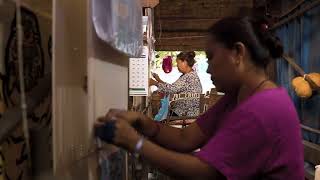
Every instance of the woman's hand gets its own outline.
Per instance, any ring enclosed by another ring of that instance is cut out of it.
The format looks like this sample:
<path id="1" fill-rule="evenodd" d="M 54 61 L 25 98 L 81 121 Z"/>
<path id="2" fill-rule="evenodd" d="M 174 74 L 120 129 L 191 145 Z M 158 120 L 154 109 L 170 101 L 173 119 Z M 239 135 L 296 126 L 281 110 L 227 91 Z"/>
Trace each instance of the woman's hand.
<path id="1" fill-rule="evenodd" d="M 149 81 L 149 86 L 154 86 L 158 84 L 160 82 L 153 80 L 155 79 L 150 78 Z"/>
<path id="2" fill-rule="evenodd" d="M 156 130 L 157 128 L 157 126 L 154 121 L 146 116 L 140 112 L 131 111 L 127 111 L 116 109 L 112 109 L 103 117 L 98 118 L 98 120 L 96 124 L 100 124 L 101 125 L 110 120 L 119 119 L 120 121 L 124 121 L 128 123 L 130 125 L 134 127 L 138 131 L 146 136 L 152 136 Z"/>
<path id="3" fill-rule="evenodd" d="M 104 117 L 98 118 L 98 123 L 104 123 L 111 119 L 120 118 L 120 119 L 125 121 L 129 123 L 130 125 L 134 125 L 138 123 L 138 121 L 142 118 L 143 114 L 141 112 L 129 111 L 122 110 L 118 109 L 110 109 L 106 115 Z"/>
<path id="4" fill-rule="evenodd" d="M 153 73 L 152 74 L 152 75 L 155 79 L 156 81 L 161 82 L 162 82 L 162 81 L 158 75 L 159 74 Z"/>
<path id="5" fill-rule="evenodd" d="M 140 135 L 135 130 L 127 121 L 120 118 L 117 118 L 107 119 L 104 117 L 98 120 L 99 122 L 95 124 L 96 129 L 97 128 L 104 125 L 101 122 L 102 119 L 104 123 L 114 123 L 114 125 L 110 128 L 103 129 L 101 130 L 108 131 L 112 131 L 114 132 L 110 132 L 113 134 L 111 139 L 108 140 L 108 138 L 104 139 L 102 134 L 101 138 L 106 141 L 110 141 L 111 143 L 115 145 L 126 149 L 132 152 L 133 151 L 135 150 L 135 146 L 140 138 Z"/>

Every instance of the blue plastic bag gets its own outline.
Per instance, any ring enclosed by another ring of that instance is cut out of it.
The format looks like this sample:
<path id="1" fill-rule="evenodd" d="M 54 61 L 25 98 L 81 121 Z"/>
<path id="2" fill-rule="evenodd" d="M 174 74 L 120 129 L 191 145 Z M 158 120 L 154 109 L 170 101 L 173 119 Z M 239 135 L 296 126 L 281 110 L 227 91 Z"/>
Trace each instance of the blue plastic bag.
<path id="1" fill-rule="evenodd" d="M 161 105 L 160 109 L 158 113 L 154 118 L 155 121 L 161 121 L 165 119 L 167 119 L 167 118 L 169 111 L 170 102 L 169 100 L 169 96 L 165 96 L 165 97 L 161 99 Z"/>

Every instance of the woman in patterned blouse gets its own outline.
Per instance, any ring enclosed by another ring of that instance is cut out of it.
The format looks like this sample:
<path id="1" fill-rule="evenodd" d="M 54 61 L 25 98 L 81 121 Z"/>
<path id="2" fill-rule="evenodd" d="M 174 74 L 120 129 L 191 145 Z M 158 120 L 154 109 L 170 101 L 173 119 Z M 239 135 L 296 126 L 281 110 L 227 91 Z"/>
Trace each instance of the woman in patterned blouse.
<path id="1" fill-rule="evenodd" d="M 178 69 L 182 74 L 178 80 L 172 84 L 167 83 L 162 81 L 157 74 L 152 74 L 156 80 L 150 79 L 150 86 L 154 85 L 158 87 L 158 91 L 168 94 L 194 93 L 198 93 L 198 94 L 202 93 L 202 86 L 199 78 L 196 72 L 192 68 L 195 63 L 195 52 L 191 51 L 192 52 L 182 52 L 177 55 L 177 65 Z M 181 116 L 199 116 L 199 111 L 200 99 L 194 98 L 193 99 L 179 100 L 172 104 L 172 110 L 174 115 Z"/>

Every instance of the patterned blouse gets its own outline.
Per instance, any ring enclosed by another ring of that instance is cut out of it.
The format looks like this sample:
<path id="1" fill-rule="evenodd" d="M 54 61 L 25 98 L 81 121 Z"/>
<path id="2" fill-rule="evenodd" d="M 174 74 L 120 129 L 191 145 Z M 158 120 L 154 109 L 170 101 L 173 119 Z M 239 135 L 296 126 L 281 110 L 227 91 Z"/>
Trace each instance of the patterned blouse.
<path id="1" fill-rule="evenodd" d="M 177 81 L 172 84 L 164 83 L 158 83 L 157 88 L 158 86 L 158 91 L 168 94 L 173 94 L 188 93 L 198 93 L 198 94 L 202 93 L 202 86 L 199 78 L 196 72 L 195 71 L 191 71 L 191 72 L 182 75 Z M 193 99 L 178 100 L 172 103 L 171 104 L 171 108 L 173 112 L 180 116 L 198 116 L 199 114 L 200 98 L 191 98 Z"/>

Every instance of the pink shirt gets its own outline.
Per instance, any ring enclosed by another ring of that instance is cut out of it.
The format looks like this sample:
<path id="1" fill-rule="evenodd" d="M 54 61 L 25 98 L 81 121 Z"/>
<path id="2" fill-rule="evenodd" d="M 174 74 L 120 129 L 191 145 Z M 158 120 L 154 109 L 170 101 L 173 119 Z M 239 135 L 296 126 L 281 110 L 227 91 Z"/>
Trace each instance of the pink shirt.
<path id="1" fill-rule="evenodd" d="M 218 102 L 215 106 L 208 110 L 205 114 L 198 118 L 197 123 L 201 129 L 209 138 L 207 144 L 203 146 L 196 156 L 216 169 L 226 177 L 231 180 L 268 179 L 278 179 L 303 180 L 304 176 L 303 147 L 298 115 L 292 102 L 285 89 L 280 88 L 263 91 L 255 94 L 231 110 L 227 111 L 228 107 L 232 107 L 235 103 L 236 98 L 227 95 Z"/>

